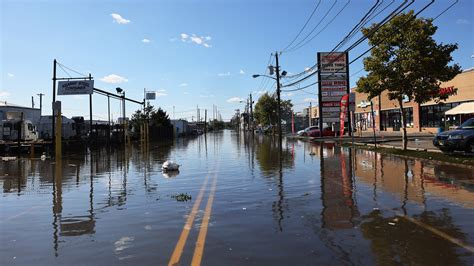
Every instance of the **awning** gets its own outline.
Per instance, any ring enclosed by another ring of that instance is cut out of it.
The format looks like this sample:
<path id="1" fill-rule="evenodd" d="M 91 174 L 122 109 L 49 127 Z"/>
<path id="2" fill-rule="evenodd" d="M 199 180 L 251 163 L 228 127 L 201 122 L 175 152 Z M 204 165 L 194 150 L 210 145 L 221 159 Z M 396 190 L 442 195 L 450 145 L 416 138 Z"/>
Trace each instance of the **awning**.
<path id="1" fill-rule="evenodd" d="M 465 114 L 469 114 L 474 113 L 474 102 L 466 102 L 468 103 L 463 103 L 445 112 L 445 115 L 454 115 Z"/>

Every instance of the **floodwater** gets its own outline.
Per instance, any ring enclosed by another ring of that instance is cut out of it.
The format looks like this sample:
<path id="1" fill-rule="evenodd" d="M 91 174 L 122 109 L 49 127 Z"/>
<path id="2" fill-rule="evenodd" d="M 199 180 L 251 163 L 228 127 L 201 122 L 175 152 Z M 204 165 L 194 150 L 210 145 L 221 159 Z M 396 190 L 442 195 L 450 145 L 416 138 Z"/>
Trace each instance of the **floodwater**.
<path id="1" fill-rule="evenodd" d="M 148 148 L 137 145 L 124 149 L 73 152 L 69 150 L 59 162 L 24 159 L 0 163 L 0 265 L 200 265 L 318 265 L 351 264 L 364 265 L 379 264 L 472 265 L 474 261 L 474 170 L 435 162 L 407 159 L 366 151 L 337 147 L 333 143 L 317 144 L 285 140 L 279 157 L 277 141 L 269 137 L 244 135 L 230 130 L 166 144 L 152 143 Z M 179 173 L 163 174 L 160 165 L 169 158 L 181 164 Z"/>

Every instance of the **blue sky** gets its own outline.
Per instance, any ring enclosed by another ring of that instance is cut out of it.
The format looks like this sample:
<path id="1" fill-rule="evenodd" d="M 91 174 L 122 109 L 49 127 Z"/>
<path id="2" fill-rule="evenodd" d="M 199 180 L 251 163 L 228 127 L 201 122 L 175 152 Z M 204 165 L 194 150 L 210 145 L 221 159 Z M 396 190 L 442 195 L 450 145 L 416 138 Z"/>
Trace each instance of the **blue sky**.
<path id="1" fill-rule="evenodd" d="M 144 88 L 157 92 L 159 96 L 152 104 L 164 108 L 173 118 L 173 105 L 176 118 L 184 117 L 190 119 L 196 115 L 196 107 L 208 110 L 208 115 L 212 117 L 212 106 L 216 104 L 224 119 L 230 119 L 235 109 L 243 109 L 244 104 L 238 102 L 252 92 L 255 100 L 265 90 L 274 91 L 273 81 L 251 78 L 252 74 L 263 73 L 271 53 L 284 48 L 298 33 L 318 1 L 269 1 L 206 0 L 198 1 L 20 1 L 0 0 L 0 42 L 0 100 L 30 106 L 33 95 L 38 108 L 40 99 L 35 94 L 44 92 L 43 113 L 51 114 L 53 59 L 81 73 L 91 73 L 95 81 L 95 87 L 112 92 L 118 87 L 124 88 L 128 97 L 142 101 Z M 299 73 L 316 62 L 316 53 L 331 50 L 376 1 L 352 0 L 336 19 L 312 41 L 298 50 L 282 54 L 280 60 L 281 68 L 291 73 Z M 433 23 L 439 27 L 435 39 L 441 43 L 459 43 L 459 49 L 453 54 L 454 60 L 465 69 L 474 66 L 473 20 L 474 8 L 472 0 L 461 0 Z M 88 115 L 88 96 L 59 96 L 66 116 Z M 296 112 L 308 105 L 315 95 L 300 91 L 291 93 L 283 93 L 283 98 L 293 100 Z M 305 36 L 319 21 L 335 1 L 323 0 L 300 37 Z M 99 95 L 93 95 L 94 119 L 107 119 L 107 99 Z M 436 2 L 420 15 L 426 17 L 435 17 L 453 2 L 445 0 Z M 349 0 L 338 0 L 331 11 L 314 32 L 318 32 Z M 368 48 L 365 42 L 349 53 L 353 59 Z M 118 101 L 112 101 L 111 109 L 114 118 L 118 117 L 120 107 Z M 351 65 L 350 72 L 355 73 L 363 67 L 360 60 Z M 363 75 L 363 71 L 351 76 L 351 87 Z M 131 103 L 127 103 L 127 115 L 140 107 Z M 411 6 L 418 10 L 430 1 L 418 1 Z M 317 87 L 313 86 L 305 90 L 316 94 Z M 391 10 L 402 0 L 396 0 L 387 10 Z M 68 76 L 58 67 L 58 77 Z M 313 83 L 317 78 L 312 77 L 305 84 Z M 374 22 L 383 17 L 384 11 Z M 392 1 L 385 0 L 383 6 Z"/>

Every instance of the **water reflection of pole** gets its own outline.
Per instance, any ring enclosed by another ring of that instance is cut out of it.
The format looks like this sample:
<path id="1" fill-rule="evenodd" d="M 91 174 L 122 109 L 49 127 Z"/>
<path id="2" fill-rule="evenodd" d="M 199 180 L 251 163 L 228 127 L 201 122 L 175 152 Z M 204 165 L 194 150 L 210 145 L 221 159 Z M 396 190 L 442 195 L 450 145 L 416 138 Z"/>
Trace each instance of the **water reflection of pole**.
<path id="1" fill-rule="evenodd" d="M 277 205 L 278 217 L 278 221 L 279 231 L 283 231 L 282 225 L 282 221 L 284 217 L 283 215 L 284 213 L 283 208 L 284 194 L 283 183 L 282 162 L 282 152 L 281 137 L 279 140 L 280 153 L 279 151 L 279 164 L 278 191 L 278 198 Z"/>
<path id="2" fill-rule="evenodd" d="M 321 142 L 319 144 L 320 168 L 320 176 L 321 180 L 320 184 L 321 190 L 321 198 L 323 199 L 323 197 L 325 194 L 325 190 L 324 186 L 325 182 L 324 167 L 324 157 L 323 148 Z M 322 223 L 321 227 L 324 228 L 326 227 L 325 223 L 324 214 L 327 208 L 325 200 L 323 200 L 322 199 L 322 204 L 323 208 L 321 212 L 321 219 Z"/>
<path id="3" fill-rule="evenodd" d="M 406 205 L 408 201 L 408 163 L 406 159 L 404 159 L 404 168 L 405 166 L 404 173 L 404 197 L 401 208 L 403 211 L 404 215 L 407 215 Z"/>
<path id="4" fill-rule="evenodd" d="M 59 221 L 61 216 L 62 210 L 62 158 L 56 158 L 56 162 L 54 167 L 53 176 L 53 210 L 52 208 L 53 214 L 53 248 L 55 251 L 55 256 L 58 257 L 59 237 Z"/>

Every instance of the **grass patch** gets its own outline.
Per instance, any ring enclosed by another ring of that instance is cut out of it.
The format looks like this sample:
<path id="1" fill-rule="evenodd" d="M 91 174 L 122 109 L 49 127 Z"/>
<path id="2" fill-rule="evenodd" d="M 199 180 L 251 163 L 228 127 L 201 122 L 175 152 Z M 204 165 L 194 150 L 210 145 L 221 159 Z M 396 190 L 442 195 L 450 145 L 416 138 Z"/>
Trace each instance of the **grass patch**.
<path id="1" fill-rule="evenodd" d="M 451 163 L 466 165 L 470 166 L 474 166 L 474 157 L 467 156 L 462 154 L 452 153 L 440 153 L 425 151 L 404 150 L 393 148 L 379 147 L 375 148 L 374 146 L 360 145 L 354 144 L 354 147 L 358 148 L 377 152 L 387 154 L 391 154 L 399 156 L 404 157 L 418 158 L 428 160 L 433 160 Z M 343 143 L 342 146 L 347 147 L 352 147 L 351 143 Z"/>

